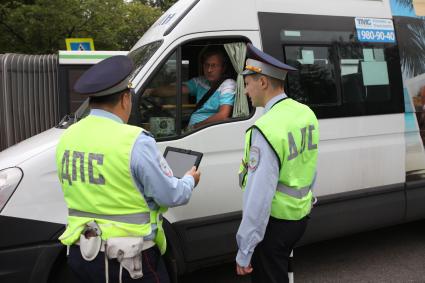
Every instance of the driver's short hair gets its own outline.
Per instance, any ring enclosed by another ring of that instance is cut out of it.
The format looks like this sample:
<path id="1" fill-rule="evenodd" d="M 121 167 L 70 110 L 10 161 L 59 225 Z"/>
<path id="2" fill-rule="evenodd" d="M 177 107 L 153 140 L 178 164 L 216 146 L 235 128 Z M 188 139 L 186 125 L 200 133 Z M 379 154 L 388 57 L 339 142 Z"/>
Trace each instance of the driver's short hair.
<path id="1" fill-rule="evenodd" d="M 222 59 L 223 66 L 226 66 L 227 64 L 227 57 L 223 49 L 222 48 L 214 47 L 213 48 L 209 48 L 204 52 L 203 53 L 201 57 L 201 63 L 204 64 L 206 60 L 210 57 L 214 55 L 219 55 Z"/>

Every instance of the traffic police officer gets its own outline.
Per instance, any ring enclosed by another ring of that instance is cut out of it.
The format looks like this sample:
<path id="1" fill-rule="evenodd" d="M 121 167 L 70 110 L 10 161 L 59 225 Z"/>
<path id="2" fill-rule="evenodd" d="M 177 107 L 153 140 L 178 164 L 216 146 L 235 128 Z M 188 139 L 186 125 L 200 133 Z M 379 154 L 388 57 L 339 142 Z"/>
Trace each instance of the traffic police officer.
<path id="1" fill-rule="evenodd" d="M 237 274 L 242 275 L 252 273 L 252 282 L 265 282 L 269 283 L 288 282 L 288 258 L 293 248 L 305 231 L 312 203 L 312 193 L 311 188 L 315 178 L 319 136 L 317 119 L 309 107 L 287 97 L 283 88 L 283 82 L 287 73 L 296 69 L 283 63 L 248 43 L 246 65 L 243 73 L 246 86 L 246 92 L 255 107 L 264 107 L 264 115 L 257 120 L 254 126 L 247 130 L 245 140 L 245 151 L 240 170 L 240 185 L 244 191 L 243 202 L 243 217 L 236 237 L 239 248 L 236 259 Z"/>
<path id="2" fill-rule="evenodd" d="M 133 66 L 132 60 L 125 56 L 115 56 L 104 60 L 87 70 L 79 79 L 74 87 L 76 92 L 88 96 L 91 110 L 89 115 L 67 129 L 63 134 L 57 147 L 56 156 L 58 171 L 68 209 L 68 223 L 65 231 L 60 237 L 61 242 L 69 247 L 68 264 L 81 282 L 159 282 L 170 282 L 161 254 L 167 249 L 162 223 L 162 215 L 168 207 L 183 205 L 188 202 L 193 189 L 199 181 L 200 172 L 193 168 L 181 179 L 175 178 L 167 163 L 158 150 L 154 138 L 142 128 L 127 125 L 132 106 L 129 79 Z"/>

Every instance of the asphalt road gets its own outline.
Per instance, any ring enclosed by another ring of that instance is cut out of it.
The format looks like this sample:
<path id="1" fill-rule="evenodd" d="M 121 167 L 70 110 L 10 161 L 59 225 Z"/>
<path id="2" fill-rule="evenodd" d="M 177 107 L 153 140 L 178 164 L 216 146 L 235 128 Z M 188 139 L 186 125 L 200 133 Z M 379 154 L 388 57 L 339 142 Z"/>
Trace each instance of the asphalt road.
<path id="1" fill-rule="evenodd" d="M 295 250 L 294 255 L 295 282 L 418 282 L 425 282 L 425 220 L 354 235 L 301 247 Z M 234 264 L 227 264 L 218 267 L 201 270 L 180 278 L 180 283 L 239 282 L 250 282 L 249 278 L 235 276 Z"/>

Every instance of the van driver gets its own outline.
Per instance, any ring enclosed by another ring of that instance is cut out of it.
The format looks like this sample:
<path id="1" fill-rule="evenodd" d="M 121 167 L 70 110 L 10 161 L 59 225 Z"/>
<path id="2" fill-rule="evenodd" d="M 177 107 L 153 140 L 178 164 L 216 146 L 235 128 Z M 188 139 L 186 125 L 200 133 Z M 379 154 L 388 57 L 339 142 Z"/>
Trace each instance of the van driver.
<path id="1" fill-rule="evenodd" d="M 202 55 L 201 59 L 203 74 L 202 76 L 195 77 L 183 83 L 182 90 L 182 95 L 188 95 L 195 98 L 197 105 L 191 115 L 188 127 L 189 129 L 198 128 L 207 124 L 222 121 L 231 117 L 236 91 L 236 84 L 235 80 L 226 77 L 227 65 L 227 58 L 222 49 L 209 49 Z M 175 95 L 175 87 L 166 86 L 153 89 L 149 95 L 156 96 L 171 96 Z M 202 98 L 209 95 L 208 99 Z"/>

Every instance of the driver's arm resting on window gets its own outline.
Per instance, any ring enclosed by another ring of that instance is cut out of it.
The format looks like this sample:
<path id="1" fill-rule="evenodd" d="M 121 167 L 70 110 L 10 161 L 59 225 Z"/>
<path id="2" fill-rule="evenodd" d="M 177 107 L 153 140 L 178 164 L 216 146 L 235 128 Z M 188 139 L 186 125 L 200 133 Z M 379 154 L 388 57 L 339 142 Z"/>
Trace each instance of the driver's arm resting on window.
<path id="1" fill-rule="evenodd" d="M 232 112 L 233 106 L 224 104 L 226 105 L 221 105 L 218 112 L 215 114 L 206 119 L 201 122 L 194 124 L 193 126 L 195 129 L 207 124 L 210 123 L 222 121 L 230 117 L 230 116 Z"/>
<path id="2" fill-rule="evenodd" d="M 209 123 L 217 122 L 225 120 L 231 116 L 236 89 L 236 82 L 232 79 L 226 79 L 217 89 L 211 97 L 196 111 L 191 116 L 189 126 L 194 128 L 198 128 Z M 199 102 L 208 91 L 210 87 L 205 78 L 198 77 L 192 79 L 185 83 L 190 95 L 196 97 L 196 101 Z"/>

